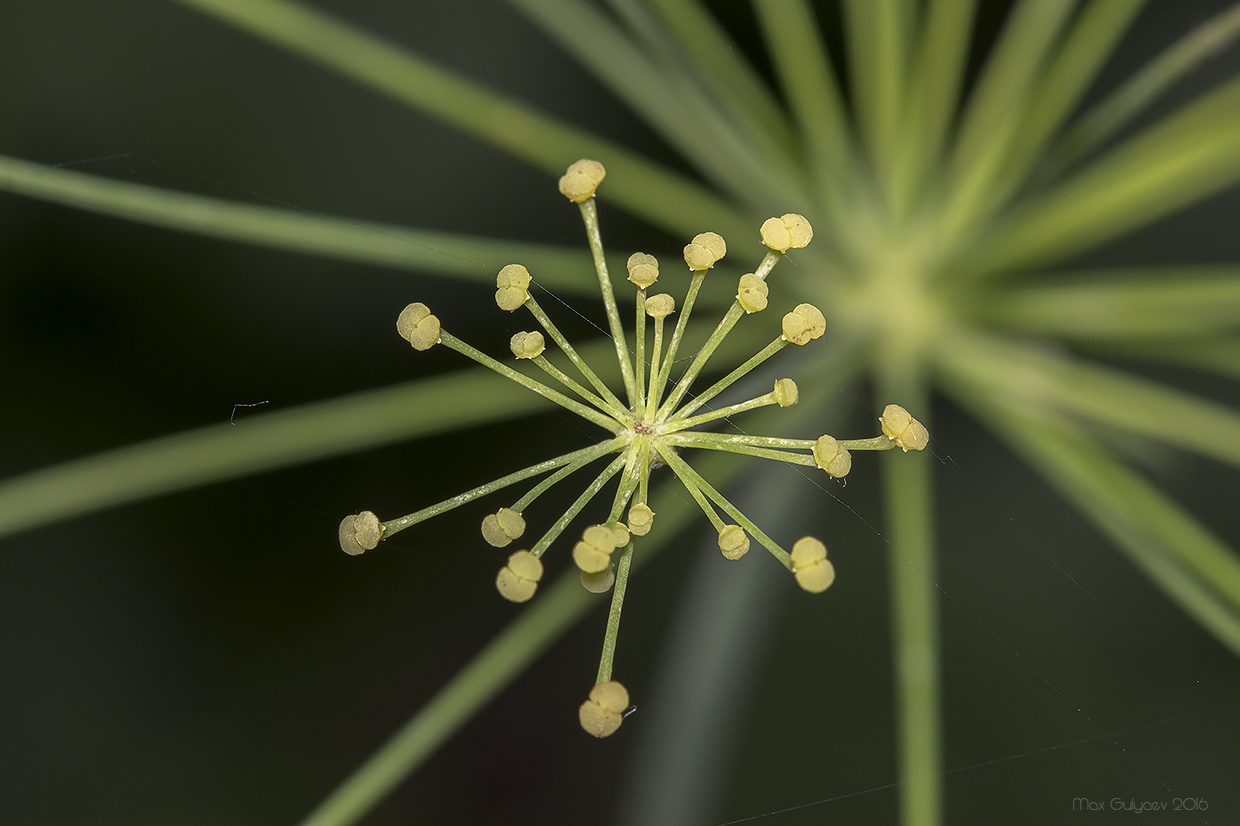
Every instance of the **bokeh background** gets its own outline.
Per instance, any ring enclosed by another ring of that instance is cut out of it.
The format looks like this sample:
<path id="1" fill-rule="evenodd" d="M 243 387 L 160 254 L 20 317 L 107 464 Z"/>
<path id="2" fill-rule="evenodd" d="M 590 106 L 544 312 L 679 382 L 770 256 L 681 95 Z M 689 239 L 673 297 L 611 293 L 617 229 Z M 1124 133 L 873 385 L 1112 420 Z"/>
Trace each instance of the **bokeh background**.
<path id="1" fill-rule="evenodd" d="M 502 557 L 476 535 L 487 502 L 426 523 L 356 560 L 339 553 L 334 526 L 345 512 L 406 513 L 563 450 L 567 419 L 551 413 L 160 497 L 0 541 L 0 819 L 9 824 L 294 824 L 520 611 L 496 597 L 491 582 Z M 792 515 L 819 521 L 842 575 L 826 599 L 797 592 L 759 552 L 727 567 L 699 532 L 686 534 L 631 583 L 617 663 L 639 709 L 614 738 L 596 743 L 580 733 L 574 711 L 593 679 L 605 615 L 597 610 L 551 649 L 366 821 L 370 823 L 721 823 L 771 812 L 762 824 L 894 823 L 896 802 L 883 531 L 875 462 L 860 459 L 847 487 L 820 487 L 788 469 L 748 477 L 749 495 L 768 500 L 767 525 Z M 1026 468 L 947 403 L 933 410 L 941 534 L 948 823 L 1128 822 L 1124 813 L 1074 814 L 1071 799 L 1207 800 L 1208 811 L 1144 815 L 1142 822 L 1240 823 L 1240 663 L 1175 608 Z M 237 403 L 236 419 L 462 367 L 448 352 L 414 360 L 392 330 L 401 306 L 422 299 L 447 318 L 478 312 L 464 337 L 496 354 L 519 323 L 494 311 L 484 274 L 475 284 L 180 235 L 0 193 L 0 476 L 7 477 L 173 432 L 227 421 Z M 163 0 L 45 0 L 0 5 L 0 153 L 99 175 L 298 211 L 572 245 L 583 243 L 579 220 L 546 177 L 432 121 L 191 11 Z M 639 121 L 513 10 L 498 2 L 315 1 L 315 5 L 657 159 L 687 170 Z M 708 728 L 706 758 L 656 762 L 668 726 L 661 685 L 690 681 L 694 623 L 735 622 L 734 699 Z M 1240 198 L 1230 192 L 1089 256 L 1092 264 L 1240 261 Z M 1179 453 L 1145 453 L 1143 467 L 1234 547 L 1240 543 L 1235 472 Z M 1227 2 L 1153 0 L 1103 76 L 1095 95 Z M 674 254 L 681 244 L 603 205 L 604 237 L 611 249 Z M 840 395 L 831 432 L 869 434 L 875 413 L 864 393 Z M 763 59 L 744 3 L 712 3 L 744 49 Z M 1231 51 L 1174 91 L 1179 100 L 1240 69 Z M 1176 373 L 1176 384 L 1236 405 L 1237 387 Z M 979 27 L 983 42 L 1001 25 L 1008 3 L 984 1 Z M 562 309 L 569 329 L 584 337 L 590 327 Z M 592 318 L 600 310 L 574 297 L 572 307 Z"/>

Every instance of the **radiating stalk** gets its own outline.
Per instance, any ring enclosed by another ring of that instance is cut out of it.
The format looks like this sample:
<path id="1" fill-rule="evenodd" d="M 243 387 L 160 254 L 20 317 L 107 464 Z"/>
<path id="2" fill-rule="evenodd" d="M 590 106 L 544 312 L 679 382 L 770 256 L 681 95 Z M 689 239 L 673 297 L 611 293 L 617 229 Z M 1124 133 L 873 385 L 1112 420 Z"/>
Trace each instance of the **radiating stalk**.
<path id="1" fill-rule="evenodd" d="M 660 225 L 686 233 L 701 232 L 700 226 L 710 226 L 719 232 L 739 235 L 748 230 L 748 223 L 734 208 L 704 187 L 667 170 L 610 141 L 556 119 L 509 96 L 499 94 L 482 85 L 308 5 L 284 0 L 175 0 L 180 3 L 218 17 L 233 26 L 319 64 L 374 91 L 414 108 L 550 173 L 561 175 L 568 158 L 606 158 L 615 182 L 608 184 L 606 198 Z"/>
<path id="2" fill-rule="evenodd" d="M 592 285 L 577 276 L 589 258 L 578 249 L 492 239 L 460 233 L 435 232 L 341 216 L 328 216 L 178 192 L 40 164 L 0 155 L 0 189 L 53 203 L 194 234 L 380 266 L 422 270 L 493 283 L 497 269 L 510 261 L 522 261 L 537 273 L 539 282 L 557 290 L 593 295 Z"/>
<path id="3" fill-rule="evenodd" d="M 882 458 L 883 481 L 891 584 L 891 598 L 901 820 L 902 826 L 937 826 L 942 822 L 939 623 L 938 619 L 937 566 L 934 538 L 931 456 L 926 453 L 887 452 Z M 907 368 L 889 363 L 880 371 L 877 408 L 896 400 L 928 426 L 929 398 L 923 376 Z"/>

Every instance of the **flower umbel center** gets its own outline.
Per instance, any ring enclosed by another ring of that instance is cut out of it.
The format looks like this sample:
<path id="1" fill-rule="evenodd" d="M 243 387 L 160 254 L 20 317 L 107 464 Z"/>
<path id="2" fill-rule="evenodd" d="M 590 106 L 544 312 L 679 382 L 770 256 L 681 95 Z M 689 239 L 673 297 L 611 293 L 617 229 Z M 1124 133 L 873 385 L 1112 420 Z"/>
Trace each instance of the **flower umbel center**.
<path id="1" fill-rule="evenodd" d="M 836 578 L 825 544 L 812 536 L 800 537 L 785 551 L 680 456 L 687 449 L 717 450 L 821 469 L 838 479 L 850 472 L 852 450 L 923 449 L 929 440 L 925 428 L 903 408 L 890 404 L 882 411 L 880 436 L 844 441 L 825 434 L 811 441 L 705 430 L 746 411 L 769 406 L 789 407 L 798 401 L 798 386 L 789 378 L 778 379 L 770 392 L 738 403 L 712 408 L 715 398 L 788 345 L 803 346 L 823 336 L 827 326 L 823 313 L 811 304 L 799 304 L 784 315 L 773 341 L 709 386 L 693 394 L 690 390 L 723 340 L 742 318 L 767 309 L 767 276 L 789 250 L 806 247 L 814 235 L 808 221 L 795 213 L 766 220 L 758 231 L 766 253 L 754 271 L 740 276 L 734 302 L 673 384 L 671 375 L 691 312 L 707 275 L 728 252 L 724 239 L 711 231 L 698 234 L 682 251 L 690 276 L 674 327 L 665 330 L 665 321 L 676 312 L 676 300 L 667 293 L 647 295 L 659 277 L 659 261 L 652 255 L 636 252 L 627 260 L 628 279 L 636 289 L 634 348 L 630 350 L 603 251 L 594 196 L 606 173 L 598 161 L 583 160 L 571 165 L 560 181 L 560 191 L 581 210 L 622 379 L 619 394 L 599 378 L 532 296 L 533 275 L 521 264 L 506 265 L 497 275 L 495 301 L 504 312 L 529 311 L 541 329 L 513 334 L 509 345 L 517 363 L 533 364 L 562 389 L 486 355 L 443 329 L 440 319 L 423 303 L 408 304 L 396 322 L 398 333 L 420 352 L 442 344 L 607 431 L 607 438 L 515 472 L 417 512 L 383 522 L 370 510 L 343 519 L 339 533 L 341 548 L 352 556 L 377 547 L 381 540 L 429 518 L 517 484 L 543 477 L 518 499 L 483 518 L 482 539 L 495 549 L 509 546 L 526 533 L 525 514 L 541 495 L 592 463 L 611 460 L 530 548 L 512 552 L 494 580 L 499 593 L 511 602 L 526 602 L 534 596 L 544 573 L 543 555 L 615 477 L 619 477 L 606 518 L 585 527 L 571 552 L 583 587 L 596 594 L 611 592 L 611 605 L 596 682 L 578 711 L 582 728 L 599 738 L 616 732 L 629 709 L 629 693 L 612 675 L 621 610 L 637 541 L 652 530 L 655 513 L 648 503 L 650 472 L 666 464 L 717 531 L 719 550 L 728 561 L 747 554 L 752 538 L 789 570 L 802 590 L 823 593 Z M 561 358 L 585 383 L 573 378 L 545 356 L 549 336 Z"/>

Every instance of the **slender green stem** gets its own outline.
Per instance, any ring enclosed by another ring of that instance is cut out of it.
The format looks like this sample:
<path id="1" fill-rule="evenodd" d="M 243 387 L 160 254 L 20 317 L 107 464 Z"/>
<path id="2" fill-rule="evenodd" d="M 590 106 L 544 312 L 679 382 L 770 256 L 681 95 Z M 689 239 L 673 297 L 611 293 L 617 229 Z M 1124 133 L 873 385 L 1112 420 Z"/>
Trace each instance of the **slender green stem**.
<path id="1" fill-rule="evenodd" d="M 661 226 L 683 234 L 698 231 L 695 227 L 710 226 L 725 234 L 745 232 L 749 219 L 709 188 L 668 170 L 617 144 L 577 128 L 455 73 L 337 18 L 303 4 L 279 0 L 177 0 L 182 4 L 221 18 L 237 28 L 264 39 L 473 136 L 550 174 L 562 174 L 567 158 L 605 158 L 614 182 L 608 182 L 606 198 Z"/>
<path id="2" fill-rule="evenodd" d="M 942 793 L 938 606 L 937 565 L 934 547 L 930 456 L 920 453 L 884 455 L 882 464 L 887 531 L 890 548 L 891 600 L 896 701 L 901 823 L 905 826 L 936 826 L 941 823 Z M 901 361 L 895 366 L 889 361 L 879 376 L 878 398 L 898 398 L 913 410 L 928 411 L 928 396 L 922 378 Z"/>
<path id="3" fill-rule="evenodd" d="M 779 160 L 790 163 L 799 157 L 799 146 L 780 101 L 769 90 L 761 77 L 730 37 L 725 29 L 708 11 L 710 4 L 696 0 L 655 0 L 650 5 L 656 9 L 663 25 L 653 29 L 670 33 L 676 38 L 668 44 L 676 52 L 663 55 L 670 63 L 687 55 L 694 69 L 694 78 L 710 92 L 702 97 L 718 100 L 730 120 L 735 121 L 759 150 L 758 157 L 765 162 Z"/>
<path id="4" fill-rule="evenodd" d="M 358 822 L 419 766 L 426 761 L 435 750 L 542 653 L 593 605 L 575 572 L 561 577 L 459 671 L 407 722 L 302 821 L 301 826 L 347 826 Z"/>
<path id="5" fill-rule="evenodd" d="M 1064 418 L 1042 412 L 1032 416 L 1023 405 L 1012 405 L 1012 400 L 976 392 L 969 380 L 952 377 L 956 398 L 986 421 L 994 432 L 1041 471 L 1062 494 L 1117 542 L 1133 563 L 1173 601 L 1233 652 L 1240 653 L 1240 574 L 1234 552 L 1191 515 L 1138 474 L 1123 465 Z"/>
<path id="6" fill-rule="evenodd" d="M 616 439 L 565 454 L 525 468 L 424 509 L 383 523 L 385 536 L 389 536 L 416 524 L 521 481 L 557 468 L 578 463 L 583 464 L 617 449 L 624 443 L 624 439 Z"/>
<path id="7" fill-rule="evenodd" d="M 623 476 L 616 492 L 608 519 L 608 524 L 613 526 L 619 521 L 624 508 L 631 498 L 639 483 L 638 473 L 641 465 L 642 444 L 632 444 L 627 453 L 627 459 Z"/>
<path id="8" fill-rule="evenodd" d="M 748 401 L 721 408 L 680 421 L 675 427 L 676 430 L 686 429 L 741 413 L 753 409 L 778 403 L 773 393 L 769 393 Z"/>
<path id="9" fill-rule="evenodd" d="M 547 549 L 562 533 L 568 525 L 593 498 L 612 477 L 618 473 L 627 461 L 629 450 L 614 460 L 581 494 L 568 509 L 529 551 L 535 556 L 540 558 Z"/>
<path id="10" fill-rule="evenodd" d="M 648 504 L 649 483 L 649 479 L 651 467 L 651 443 L 649 439 L 644 439 L 640 441 L 641 453 L 641 465 L 639 471 L 639 486 L 637 494 L 637 502 L 641 504 Z"/>
<path id="11" fill-rule="evenodd" d="M 869 438 L 870 439 L 848 440 L 837 440 L 838 445 L 849 450 L 871 450 L 884 451 L 893 449 L 898 446 L 895 441 L 885 435 Z"/>
<path id="12" fill-rule="evenodd" d="M 734 301 L 717 326 L 660 408 L 656 418 L 662 419 L 672 412 L 687 392 L 709 359 L 745 312 L 738 301 Z M 783 254 L 770 249 L 754 273 L 760 279 L 764 280 L 774 267 L 782 258 Z"/>
<path id="13" fill-rule="evenodd" d="M 1118 89 L 1086 111 L 1064 135 L 1050 153 L 1047 175 L 1057 175 L 1115 135 L 1177 82 L 1211 58 L 1219 54 L 1240 35 L 1240 6 L 1232 5 L 1189 32 L 1125 81 Z"/>
<path id="14" fill-rule="evenodd" d="M 773 449 L 723 442 L 713 442 L 702 440 L 692 440 L 680 443 L 685 447 L 703 449 L 716 450 L 810 467 L 816 466 L 815 461 L 811 455 L 792 453 Z"/>
<path id="15" fill-rule="evenodd" d="M 806 147 L 806 155 L 812 174 L 815 192 L 821 193 L 832 214 L 843 221 L 850 217 L 848 209 L 850 184 L 857 164 L 844 102 L 812 5 L 806 0 L 786 0 L 780 3 L 758 2 L 751 4 L 763 31 L 771 59 Z"/>
<path id="16" fill-rule="evenodd" d="M 616 567 L 615 581 L 612 591 L 611 603 L 597 678 L 598 684 L 610 681 L 614 661 L 616 640 L 618 633 L 624 597 L 633 556 L 634 541 L 630 540 L 628 544 L 622 549 Z"/>
<path id="17" fill-rule="evenodd" d="M 306 254 L 389 267 L 434 272 L 475 281 L 493 280 L 495 269 L 508 261 L 522 261 L 539 271 L 540 280 L 562 290 L 585 295 L 579 272 L 586 254 L 572 248 L 507 241 L 459 233 L 435 232 L 341 216 L 314 214 L 183 193 L 39 164 L 0 155 L 0 189 L 53 203 L 203 236 L 254 244 Z"/>
<path id="18" fill-rule="evenodd" d="M 907 192 L 912 199 L 924 192 L 933 172 L 941 164 L 943 144 L 957 109 L 962 78 L 970 51 L 969 42 L 977 0 L 930 0 L 926 5 L 915 55 L 912 59 L 904 122 L 905 138 L 901 144 L 893 175 L 897 192 Z"/>
<path id="19" fill-rule="evenodd" d="M 617 409 L 622 410 L 627 408 L 579 354 L 532 296 L 528 296 L 524 305 L 534 316 L 582 375 L 598 392 L 606 400 Z"/>
<path id="20" fill-rule="evenodd" d="M 700 444 L 720 445 L 724 444 L 741 445 L 798 450 L 813 450 L 814 440 L 789 439 L 776 437 L 755 436 L 746 434 L 725 434 L 704 432 L 670 433 L 663 437 L 668 444 L 679 444 L 689 446 L 696 446 Z"/>
<path id="21" fill-rule="evenodd" d="M 623 428 L 623 423 L 577 402 L 550 388 L 510 368 L 445 331 L 441 331 L 440 343 L 527 388 L 614 433 Z"/>
<path id="22" fill-rule="evenodd" d="M 658 375 L 658 380 L 648 399 L 648 406 L 658 409 L 673 364 L 690 314 L 706 274 L 705 271 L 695 271 L 692 276 L 690 284 L 679 317 Z"/>
<path id="23" fill-rule="evenodd" d="M 656 447 L 666 462 L 683 482 L 687 479 L 700 488 L 702 492 L 731 517 L 786 567 L 791 570 L 792 564 L 790 555 L 772 540 L 747 517 L 724 497 L 696 471 L 669 449 L 665 449 L 661 444 L 656 443 Z"/>
<path id="24" fill-rule="evenodd" d="M 637 420 L 643 420 L 645 416 L 646 398 L 646 378 L 645 374 L 646 364 L 646 290 L 640 287 L 637 292 L 635 327 L 635 365 L 636 369 L 635 384 L 637 396 L 635 410 Z"/>
<path id="25" fill-rule="evenodd" d="M 679 476 L 679 480 L 695 501 L 717 532 L 722 532 L 726 526 L 709 500 L 692 478 Z"/>
<path id="26" fill-rule="evenodd" d="M 678 423 L 704 404 L 725 390 L 735 382 L 785 347 L 788 343 L 781 335 L 752 357 L 743 363 L 725 377 L 690 401 L 686 403 L 672 416 L 668 420 L 668 424 Z"/>
<path id="27" fill-rule="evenodd" d="M 627 338 L 620 319 L 613 288 L 608 271 L 599 226 L 596 200 L 590 197 L 579 205 L 586 229 L 588 241 L 593 257 L 611 334 L 615 345 L 616 353 L 625 386 L 630 407 L 634 406 L 638 395 L 635 385 L 634 371 L 627 343 Z"/>
<path id="28" fill-rule="evenodd" d="M 547 373 L 583 399 L 594 405 L 602 412 L 627 425 L 632 423 L 632 414 L 622 408 L 616 409 L 597 395 L 587 389 L 550 363 L 542 354 L 530 360 Z"/>
<path id="29" fill-rule="evenodd" d="M 540 482 L 512 505 L 511 509 L 518 513 L 522 513 L 544 493 L 556 484 L 606 454 L 622 448 L 625 441 L 622 437 L 615 440 L 601 444 L 584 452 L 572 462 Z"/>
<path id="30" fill-rule="evenodd" d="M 991 188 L 987 204 L 991 210 L 997 209 L 1027 180 L 1031 168 L 1044 154 L 1048 142 L 1061 128 L 1114 52 L 1116 46 L 1146 3 L 1146 0 L 1100 0 L 1087 5 L 1070 25 L 1070 30 L 1052 61 L 1036 84 L 1032 100 L 1012 141 L 1001 175 Z"/>
<path id="31" fill-rule="evenodd" d="M 649 390 L 646 398 L 649 406 L 657 405 L 656 393 L 661 367 L 660 361 L 662 353 L 664 318 L 656 318 L 651 360 L 651 371 L 649 381 Z"/>

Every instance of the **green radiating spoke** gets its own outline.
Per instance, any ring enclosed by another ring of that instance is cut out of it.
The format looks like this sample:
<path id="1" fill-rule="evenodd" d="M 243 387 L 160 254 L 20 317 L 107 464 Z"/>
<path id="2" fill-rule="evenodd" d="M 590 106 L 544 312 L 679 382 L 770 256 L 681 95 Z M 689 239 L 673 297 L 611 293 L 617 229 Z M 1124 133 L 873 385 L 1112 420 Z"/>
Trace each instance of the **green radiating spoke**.
<path id="1" fill-rule="evenodd" d="M 764 157 L 701 95 L 652 63 L 634 44 L 594 7 L 578 0 L 511 0 L 527 16 L 637 111 L 686 157 L 691 158 L 714 183 L 740 199 L 759 197 L 766 202 L 786 200 L 782 189 L 773 185 L 770 157 Z M 785 185 L 794 187 L 792 176 L 786 176 Z"/>
<path id="2" fill-rule="evenodd" d="M 1159 122 L 1048 191 L 1018 207 L 982 239 L 958 252 L 945 266 L 946 278 L 958 281 L 1004 273 L 1020 267 L 1046 266 L 1169 214 L 1234 184 L 1240 177 L 1240 80 L 1232 80 Z"/>
<path id="3" fill-rule="evenodd" d="M 608 198 L 628 210 L 672 230 L 689 233 L 704 223 L 733 231 L 745 226 L 735 209 L 704 188 L 654 164 L 617 145 L 555 119 L 326 14 L 290 0 L 174 0 L 220 18 L 230 24 L 331 69 L 383 95 L 427 113 L 549 173 L 561 174 L 567 158 L 590 157 L 603 158 L 619 183 L 608 188 Z"/>
<path id="4" fill-rule="evenodd" d="M 1032 285 L 1006 288 L 988 296 L 979 309 L 979 320 L 1019 333 L 1059 336 L 1086 341 L 1102 339 L 1164 339 L 1189 336 L 1198 337 L 1214 332 L 1240 327 L 1240 267 L 1169 267 L 1066 272 Z"/>
<path id="5" fill-rule="evenodd" d="M 850 128 L 841 93 L 811 6 L 804 0 L 761 0 L 754 3 L 754 11 L 759 20 L 782 87 L 801 135 L 814 184 L 834 216 L 843 220 L 847 215 L 847 195 L 851 188 L 850 178 L 856 174 Z"/>
<path id="6" fill-rule="evenodd" d="M 1098 0 L 1085 6 L 1078 18 L 1072 22 L 1067 36 L 1042 77 L 1035 81 L 1032 98 L 1021 124 L 1013 137 L 987 206 L 991 209 L 999 207 L 1025 180 L 1047 145 L 1080 101 L 1138 14 L 1146 4 L 1146 0 Z"/>
<path id="7" fill-rule="evenodd" d="M 961 92 L 961 82 L 968 55 L 968 47 L 977 0 L 930 0 L 925 12 L 926 18 L 921 28 L 913 58 L 903 126 L 912 137 L 902 143 L 893 173 L 897 178 L 896 189 L 919 197 L 932 171 L 938 167 L 949 127 L 953 121 Z"/>
<path id="8" fill-rule="evenodd" d="M 951 371 L 967 375 L 972 384 L 985 387 L 988 393 L 999 393 L 1031 410 L 1061 410 L 1089 418 L 1109 428 L 1119 428 L 1200 453 L 1210 458 L 1240 465 L 1240 412 L 1127 373 L 996 340 L 961 340 L 942 346 L 942 366 Z"/>
<path id="9" fill-rule="evenodd" d="M 931 457 L 924 453 L 905 455 L 896 450 L 882 455 L 883 486 L 886 533 L 890 548 L 889 565 L 893 641 L 892 648 L 898 741 L 901 823 L 905 826 L 936 826 L 943 821 L 941 692 L 938 593 L 938 569 L 933 511 L 934 503 Z M 924 376 L 919 375 L 910 358 L 887 362 L 879 374 L 876 407 L 882 407 L 889 399 L 899 398 L 925 420 L 929 419 L 929 399 Z"/>
<path id="10" fill-rule="evenodd" d="M 1028 105 L 1029 95 L 1075 5 L 1077 0 L 1020 0 L 1010 13 L 1000 38 L 989 57 L 976 86 L 966 103 L 960 130 L 947 172 L 949 191 L 940 221 L 943 231 L 953 234 L 970 226 L 984 210 L 994 181 L 1011 142 L 1015 138 Z"/>
<path id="11" fill-rule="evenodd" d="M 580 250 L 446 232 L 434 232 L 337 216 L 325 216 L 182 193 L 43 165 L 0 155 L 0 190 L 120 218 L 201 235 L 375 265 L 428 271 L 466 279 L 493 282 L 495 270 L 512 260 L 522 260 L 538 272 L 539 281 L 560 290 L 591 293 L 591 283 L 582 284 L 579 274 L 590 258 Z"/>
<path id="12" fill-rule="evenodd" d="M 1054 416 L 1032 415 L 993 397 L 988 398 L 965 381 L 955 386 L 958 401 L 981 415 L 994 432 L 1034 466 L 1076 507 L 1116 542 L 1136 566 L 1177 605 L 1228 648 L 1240 656 L 1240 562 L 1235 554 L 1180 506 L 1128 468 L 1113 459 L 1077 429 Z"/>
<path id="13" fill-rule="evenodd" d="M 1145 111 L 1176 83 L 1209 60 L 1225 51 L 1240 35 L 1240 4 L 1234 4 L 1179 39 L 1127 80 L 1116 90 L 1084 113 L 1056 144 L 1048 159 L 1046 175 L 1056 174 L 1096 149 Z"/>

